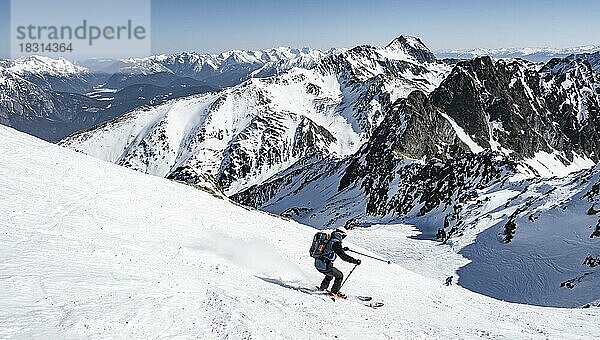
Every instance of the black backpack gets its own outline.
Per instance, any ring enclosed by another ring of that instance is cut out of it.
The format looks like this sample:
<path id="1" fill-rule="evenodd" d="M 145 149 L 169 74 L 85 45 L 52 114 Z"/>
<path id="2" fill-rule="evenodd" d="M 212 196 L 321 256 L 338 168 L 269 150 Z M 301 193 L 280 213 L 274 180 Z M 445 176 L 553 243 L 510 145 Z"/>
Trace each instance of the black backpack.
<path id="1" fill-rule="evenodd" d="M 313 239 L 309 252 L 311 257 L 316 258 L 320 258 L 323 254 L 323 252 L 326 246 L 330 239 L 330 235 L 326 233 L 322 232 L 318 232 L 314 235 Z"/>

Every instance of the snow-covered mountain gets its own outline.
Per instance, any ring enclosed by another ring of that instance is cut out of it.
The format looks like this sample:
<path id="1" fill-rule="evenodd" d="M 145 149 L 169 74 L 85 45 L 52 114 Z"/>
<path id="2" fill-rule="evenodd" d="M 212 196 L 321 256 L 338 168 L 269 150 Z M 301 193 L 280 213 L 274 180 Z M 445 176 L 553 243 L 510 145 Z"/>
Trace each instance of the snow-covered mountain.
<path id="1" fill-rule="evenodd" d="M 328 157 L 344 157 L 355 153 L 369 138 L 382 119 L 387 108 L 394 101 L 415 90 L 431 92 L 450 71 L 451 66 L 437 61 L 433 55 L 417 38 L 399 37 L 385 47 L 359 46 L 353 49 L 337 51 L 321 59 L 310 69 L 296 67 L 280 75 L 266 78 L 253 78 L 235 87 L 215 93 L 176 100 L 151 109 L 140 109 L 92 130 L 69 137 L 61 144 L 93 156 L 162 177 L 170 176 L 181 167 L 188 167 L 215 177 L 228 195 L 261 182 L 303 158 L 317 154 Z"/>
<path id="2" fill-rule="evenodd" d="M 43 88 L 47 88 L 53 91 L 84 94 L 105 81 L 106 81 L 106 75 L 94 73 L 87 69 L 63 58 L 54 58 L 33 55 L 35 56 L 22 57 L 11 61 L 6 61 L 5 69 Z"/>
<path id="3" fill-rule="evenodd" d="M 93 125 L 102 115 L 102 110 L 106 108 L 107 104 L 86 96 L 75 93 L 61 93 L 38 85 L 7 69 L 0 69 L 0 124 L 14 127 L 20 130 L 30 132 L 45 139 L 55 141 L 73 132 Z"/>
<path id="4" fill-rule="evenodd" d="M 355 178 L 393 170 L 397 158 L 449 160 L 467 154 L 477 154 L 486 150 L 497 154 L 511 162 L 516 162 L 520 172 L 528 175 L 549 177 L 568 173 L 593 166 L 597 162 L 600 148 L 598 134 L 600 130 L 600 105 L 592 90 L 599 83 L 587 60 L 555 59 L 540 68 L 527 62 L 516 60 L 492 60 L 488 56 L 458 63 L 437 89 L 427 96 L 417 91 L 390 106 L 382 122 L 375 131 L 369 143 L 354 156 L 354 164 L 349 167 Z"/>
<path id="5" fill-rule="evenodd" d="M 81 74 L 90 73 L 86 68 L 79 66 L 68 60 L 63 58 L 58 58 L 54 59 L 46 56 L 30 56 L 28 57 L 22 57 L 11 61 L 7 61 L 6 68 L 22 76 L 30 74 L 36 74 L 42 76 L 50 75 L 52 76 L 59 77 L 76 76 Z"/>
<path id="6" fill-rule="evenodd" d="M 375 130 L 370 140 L 359 152 L 340 164 L 340 174 L 336 188 L 366 180 L 373 193 L 379 193 L 371 200 L 374 208 L 386 210 L 381 201 L 387 198 L 397 165 L 405 158 L 429 161 L 437 159 L 447 163 L 471 154 L 492 153 L 526 176 L 562 176 L 575 171 L 591 167 L 597 162 L 600 148 L 598 134 L 600 130 L 600 104 L 591 90 L 598 82 L 587 61 L 565 59 L 552 61 L 541 68 L 523 61 L 513 60 L 492 60 L 488 56 L 458 63 L 438 88 L 428 96 L 418 91 L 390 106 L 382 122 Z M 292 191 L 282 187 L 275 190 L 272 184 L 266 183 L 264 188 L 254 188 L 239 197 L 245 203 L 260 206 L 271 200 L 288 201 L 279 195 L 270 196 L 279 191 L 284 195 Z M 285 177 L 305 170 L 311 172 L 304 162 L 279 175 Z M 329 160 L 315 160 L 326 168 L 332 167 Z M 266 182 L 279 183 L 280 177 L 276 176 Z M 285 185 L 299 183 L 295 180 L 288 179 Z"/>
<path id="7" fill-rule="evenodd" d="M 477 57 L 486 56 L 497 58 L 519 58 L 534 62 L 546 62 L 553 58 L 564 58 L 573 54 L 581 54 L 592 53 L 600 51 L 600 46 L 583 46 L 579 47 L 569 48 L 564 49 L 552 48 L 508 48 L 492 49 L 480 48 L 468 50 L 438 50 L 434 52 L 437 57 L 441 59 L 447 58 L 464 59 L 472 59 Z"/>
<path id="8" fill-rule="evenodd" d="M 99 89 L 83 94 L 76 92 L 65 92 L 53 90 L 61 84 L 74 84 L 72 78 L 33 75 L 29 74 L 20 75 L 8 68 L 0 69 L 0 124 L 10 126 L 52 142 L 56 142 L 65 137 L 77 131 L 89 128 L 103 122 L 119 116 L 125 112 L 144 105 L 156 105 L 173 98 L 215 90 L 214 88 L 192 82 L 177 82 L 165 87 L 160 87 L 149 84 L 132 85 L 119 91 L 110 89 Z"/>
<path id="9" fill-rule="evenodd" d="M 593 53 L 589 53 L 575 54 L 570 56 L 567 58 L 575 59 L 579 58 L 580 59 L 584 59 L 588 61 L 594 70 L 598 73 L 600 73 L 600 51 L 598 51 Z"/>
<path id="10" fill-rule="evenodd" d="M 425 277 L 397 264 L 406 262 L 404 246 L 414 232 L 410 226 L 401 225 L 354 230 L 344 242 L 348 247 L 377 256 L 389 256 L 394 263 L 388 264 L 365 258 L 344 286 L 346 293 L 370 295 L 386 304 L 379 309 L 369 308 L 354 300 L 333 301 L 305 290 L 321 280 L 306 251 L 315 229 L 260 212 L 244 208 L 191 187 L 126 169 L 39 140 L 0 125 L 0 153 L 4 156 L 0 172 L 0 256 L 0 338 L 279 338 L 292 339 L 369 338 L 388 339 L 411 338 L 546 338 L 575 339 L 600 337 L 596 323 L 600 316 L 600 308 L 576 309 L 543 308 L 495 300 L 457 286 L 442 286 L 442 280 Z M 442 247 L 435 247 L 440 258 L 428 258 L 429 250 L 412 245 L 412 253 L 425 256 L 412 264 L 437 263 L 452 254 Z M 340 268 L 347 273 L 351 266 L 340 263 Z"/>

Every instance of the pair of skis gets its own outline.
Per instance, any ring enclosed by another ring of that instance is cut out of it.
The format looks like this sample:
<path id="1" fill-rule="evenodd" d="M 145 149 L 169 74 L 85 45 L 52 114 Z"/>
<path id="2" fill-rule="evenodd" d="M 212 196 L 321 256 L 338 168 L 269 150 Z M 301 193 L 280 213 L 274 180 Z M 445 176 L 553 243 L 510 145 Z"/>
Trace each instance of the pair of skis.
<path id="1" fill-rule="evenodd" d="M 347 295 L 346 299 L 351 300 L 357 301 L 366 306 L 375 309 L 384 306 L 384 303 L 380 301 L 373 301 L 373 298 L 369 296 L 351 295 Z M 318 286 L 314 293 L 317 294 L 326 294 L 334 303 L 336 300 L 336 298 L 330 291 L 326 290 L 320 290 Z M 338 299 L 344 300 L 344 298 L 337 298 Z"/>

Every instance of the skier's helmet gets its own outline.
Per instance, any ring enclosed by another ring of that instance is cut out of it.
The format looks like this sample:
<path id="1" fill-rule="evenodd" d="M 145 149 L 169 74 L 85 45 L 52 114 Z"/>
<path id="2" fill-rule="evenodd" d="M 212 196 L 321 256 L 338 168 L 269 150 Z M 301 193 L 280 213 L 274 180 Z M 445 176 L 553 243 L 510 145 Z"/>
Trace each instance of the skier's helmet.
<path id="1" fill-rule="evenodd" d="M 336 228 L 335 232 L 339 233 L 342 239 L 344 239 L 347 235 L 348 229 L 345 227 L 343 226 Z"/>

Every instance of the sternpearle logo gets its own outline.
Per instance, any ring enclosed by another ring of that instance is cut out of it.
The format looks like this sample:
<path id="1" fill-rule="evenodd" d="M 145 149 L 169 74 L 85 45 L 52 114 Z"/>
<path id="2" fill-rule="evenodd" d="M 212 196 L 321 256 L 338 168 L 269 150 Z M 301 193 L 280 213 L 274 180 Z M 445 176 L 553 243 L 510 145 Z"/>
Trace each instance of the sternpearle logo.
<path id="1" fill-rule="evenodd" d="M 92 58 L 119 58 L 149 55 L 151 51 L 150 28 L 150 0 L 129 0 L 125 1 L 107 0 L 100 1 L 78 0 L 11 0 L 11 57 L 16 58 L 31 55 L 42 55 L 54 57 L 63 57 L 74 60 L 80 60 Z"/>

